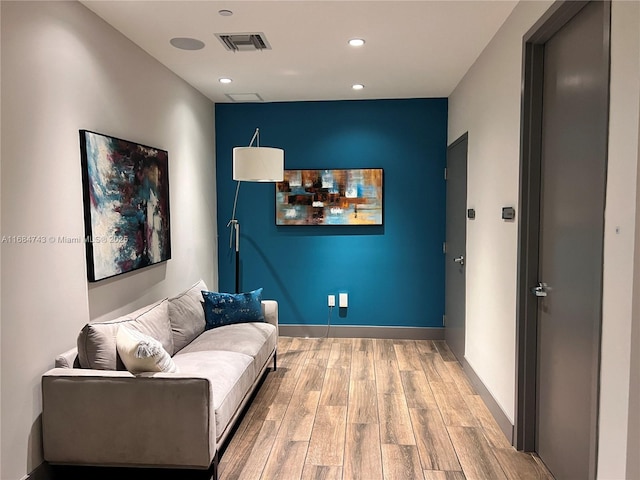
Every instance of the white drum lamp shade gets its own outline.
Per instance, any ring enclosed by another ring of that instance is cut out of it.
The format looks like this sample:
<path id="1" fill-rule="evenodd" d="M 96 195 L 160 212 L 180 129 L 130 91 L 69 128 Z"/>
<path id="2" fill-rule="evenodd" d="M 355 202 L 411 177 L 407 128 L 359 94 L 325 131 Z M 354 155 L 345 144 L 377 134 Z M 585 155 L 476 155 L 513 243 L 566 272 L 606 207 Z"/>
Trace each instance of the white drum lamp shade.
<path id="1" fill-rule="evenodd" d="M 233 243 L 233 236 L 235 231 L 235 292 L 240 293 L 240 225 L 236 217 L 236 212 L 239 190 L 241 182 L 281 182 L 284 178 L 284 149 L 259 146 L 259 131 L 257 127 L 248 147 L 234 147 L 232 153 L 233 179 L 237 181 L 232 217 L 226 227 L 232 227 L 230 234 L 230 248 Z M 252 146 L 257 139 L 257 147 Z"/>
<path id="2" fill-rule="evenodd" d="M 276 182 L 283 181 L 284 163 L 284 149 L 268 147 L 235 147 L 233 150 L 233 179 L 238 181 L 261 182 Z"/>

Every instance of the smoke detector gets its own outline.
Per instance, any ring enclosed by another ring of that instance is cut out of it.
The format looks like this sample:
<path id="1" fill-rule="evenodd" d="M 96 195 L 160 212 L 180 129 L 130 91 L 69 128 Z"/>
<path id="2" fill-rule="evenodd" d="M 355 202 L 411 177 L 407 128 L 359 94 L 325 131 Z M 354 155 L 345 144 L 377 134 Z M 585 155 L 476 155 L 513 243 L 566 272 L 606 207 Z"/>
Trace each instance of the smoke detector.
<path id="1" fill-rule="evenodd" d="M 218 39 L 220 40 L 227 50 L 236 52 L 237 51 L 252 51 L 271 50 L 271 46 L 267 40 L 264 33 L 259 32 L 257 33 L 242 33 L 220 34 L 215 34 Z"/>

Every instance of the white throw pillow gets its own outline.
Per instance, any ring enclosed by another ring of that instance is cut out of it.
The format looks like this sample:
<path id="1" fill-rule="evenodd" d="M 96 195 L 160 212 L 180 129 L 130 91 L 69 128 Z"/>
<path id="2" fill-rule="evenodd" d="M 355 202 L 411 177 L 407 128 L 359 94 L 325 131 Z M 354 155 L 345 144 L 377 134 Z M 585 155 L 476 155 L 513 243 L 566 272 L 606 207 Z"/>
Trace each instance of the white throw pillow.
<path id="1" fill-rule="evenodd" d="M 123 325 L 119 327 L 116 339 L 116 347 L 121 359 L 128 371 L 134 374 L 146 372 L 167 372 L 172 373 L 178 371 L 177 367 L 168 353 L 159 341 L 147 335 L 127 327 Z"/>

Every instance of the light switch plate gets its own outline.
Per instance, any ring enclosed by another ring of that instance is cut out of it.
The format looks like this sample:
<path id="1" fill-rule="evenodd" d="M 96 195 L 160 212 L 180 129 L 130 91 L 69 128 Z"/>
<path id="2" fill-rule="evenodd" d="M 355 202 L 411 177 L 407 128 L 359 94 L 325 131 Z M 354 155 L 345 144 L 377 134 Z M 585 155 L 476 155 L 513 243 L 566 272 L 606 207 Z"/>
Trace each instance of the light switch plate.
<path id="1" fill-rule="evenodd" d="M 502 210 L 502 219 L 507 220 L 514 220 L 515 218 L 515 209 L 512 207 L 503 207 Z"/>

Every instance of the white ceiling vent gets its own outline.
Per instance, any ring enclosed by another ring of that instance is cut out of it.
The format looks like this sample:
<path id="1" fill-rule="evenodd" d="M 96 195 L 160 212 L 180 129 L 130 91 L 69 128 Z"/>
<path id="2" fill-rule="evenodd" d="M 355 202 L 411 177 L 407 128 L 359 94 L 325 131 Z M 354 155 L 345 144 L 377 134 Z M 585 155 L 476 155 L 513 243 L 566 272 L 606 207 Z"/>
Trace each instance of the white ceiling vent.
<path id="1" fill-rule="evenodd" d="M 227 97 L 234 102 L 261 102 L 265 101 L 256 93 L 238 93 L 236 94 L 226 94 Z"/>
<path id="2" fill-rule="evenodd" d="M 234 51 L 252 51 L 271 50 L 271 47 L 264 34 L 265 33 L 234 33 L 232 34 L 215 34 L 218 39 L 220 40 L 227 50 Z"/>

